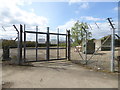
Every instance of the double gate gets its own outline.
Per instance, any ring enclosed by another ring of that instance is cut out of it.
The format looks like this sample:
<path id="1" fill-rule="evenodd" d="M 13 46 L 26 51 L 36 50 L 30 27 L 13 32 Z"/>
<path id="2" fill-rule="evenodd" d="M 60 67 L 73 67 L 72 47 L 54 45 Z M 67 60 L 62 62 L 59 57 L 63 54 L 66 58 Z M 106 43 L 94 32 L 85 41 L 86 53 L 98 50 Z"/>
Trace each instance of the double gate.
<path id="1" fill-rule="evenodd" d="M 47 27 L 47 32 L 38 32 L 38 28 L 36 25 L 36 31 L 27 31 L 25 30 L 25 26 L 24 24 L 24 30 L 23 32 L 23 27 L 21 24 L 20 27 L 20 47 L 19 45 L 20 51 L 20 55 L 19 62 L 37 62 L 44 61 L 59 60 L 63 60 L 65 59 L 70 60 L 70 31 L 68 30 L 66 34 L 60 34 L 59 32 L 57 33 L 50 33 L 49 31 L 49 27 Z M 25 34 L 29 34 L 33 35 L 34 33 L 35 37 L 35 47 L 27 47 L 26 45 L 27 41 L 26 38 L 27 40 L 27 35 Z M 38 41 L 38 35 L 45 35 L 46 37 L 45 36 L 46 40 L 45 47 L 39 47 L 38 44 L 39 44 Z M 50 44 L 51 46 L 50 41 L 50 35 L 54 35 L 57 36 L 57 43 L 55 47 L 51 47 Z M 59 38 L 60 36 L 64 36 L 65 38 L 65 46 L 63 47 L 61 47 L 59 41 L 60 43 Z M 62 50 L 61 51 L 65 50 L 64 54 L 63 52 L 64 56 L 65 57 L 60 57 L 60 52 L 58 51 Z M 56 57 L 52 58 L 50 58 L 50 55 L 55 55 L 56 53 Z M 42 55 L 43 50 L 45 52 L 44 57 L 43 59 L 43 53 Z M 24 33 L 24 37 L 22 38 L 22 32 Z M 50 52 L 51 49 L 52 51 L 56 50 L 56 52 Z M 28 53 L 31 53 L 28 57 L 27 56 Z M 32 58 L 33 56 L 34 53 L 34 59 Z M 22 39 L 24 38 L 24 42 Z M 41 55 L 39 54 L 40 52 L 41 54 Z"/>

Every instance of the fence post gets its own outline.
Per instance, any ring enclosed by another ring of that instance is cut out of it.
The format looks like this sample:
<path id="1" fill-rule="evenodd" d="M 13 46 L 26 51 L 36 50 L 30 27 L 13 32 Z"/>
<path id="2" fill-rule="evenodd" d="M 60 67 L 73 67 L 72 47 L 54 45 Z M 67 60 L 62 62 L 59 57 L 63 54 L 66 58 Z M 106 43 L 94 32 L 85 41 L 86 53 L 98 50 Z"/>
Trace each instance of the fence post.
<path id="1" fill-rule="evenodd" d="M 25 28 L 25 24 L 24 27 L 24 63 L 26 59 L 26 35 Z"/>
<path id="2" fill-rule="evenodd" d="M 114 40 L 115 42 L 115 29 L 112 30 L 111 41 L 112 41 L 111 44 L 111 49 L 112 53 L 111 57 L 112 55 L 111 60 L 111 72 L 114 72 L 114 65 L 115 53 L 115 45 L 114 47 L 115 43 Z"/>
<path id="3" fill-rule="evenodd" d="M 70 30 L 67 31 L 68 41 L 68 48 L 67 46 L 68 51 L 67 49 L 68 53 L 67 60 L 70 60 L 70 49 L 71 45 L 69 44 L 71 44 L 70 39 Z"/>
<path id="4" fill-rule="evenodd" d="M 20 34 L 18 29 L 17 29 L 15 25 L 13 25 L 13 26 L 17 32 L 17 39 L 18 37 L 17 48 L 18 49 L 17 53 L 18 51 L 17 56 L 17 62 L 15 63 L 19 64 L 20 58 L 20 46 L 19 48 L 20 44 L 20 39 L 19 34 Z"/>
<path id="5" fill-rule="evenodd" d="M 47 39 L 46 44 L 47 48 L 46 53 L 46 58 L 48 62 L 49 60 L 49 27 L 47 27 Z"/>
<path id="6" fill-rule="evenodd" d="M 68 45 L 67 40 L 68 36 L 67 33 L 67 29 L 66 32 L 66 60 L 67 58 L 67 47 Z"/>
<path id="7" fill-rule="evenodd" d="M 37 34 L 38 30 L 38 26 L 36 26 L 36 62 L 38 59 L 38 32 Z"/>
<path id="8" fill-rule="evenodd" d="M 58 27 L 58 31 L 57 40 L 57 59 L 59 59 L 59 29 Z"/>
<path id="9" fill-rule="evenodd" d="M 87 45 L 88 47 L 87 42 L 87 32 L 86 30 L 85 42 L 85 57 L 86 63 L 85 63 L 87 66 Z"/>
<path id="10" fill-rule="evenodd" d="M 112 53 L 111 57 L 112 55 L 111 60 L 111 72 L 114 72 L 115 67 L 114 66 L 115 54 L 115 44 L 114 46 L 115 42 L 115 30 L 114 25 L 110 19 L 113 19 L 111 18 L 107 18 L 108 22 L 109 20 L 110 25 L 112 28 L 111 43 L 111 55 Z"/>
<path id="11" fill-rule="evenodd" d="M 23 63 L 22 62 L 22 34 L 23 28 L 21 24 L 20 25 L 20 43 L 19 43 L 20 55 L 19 64 Z"/>

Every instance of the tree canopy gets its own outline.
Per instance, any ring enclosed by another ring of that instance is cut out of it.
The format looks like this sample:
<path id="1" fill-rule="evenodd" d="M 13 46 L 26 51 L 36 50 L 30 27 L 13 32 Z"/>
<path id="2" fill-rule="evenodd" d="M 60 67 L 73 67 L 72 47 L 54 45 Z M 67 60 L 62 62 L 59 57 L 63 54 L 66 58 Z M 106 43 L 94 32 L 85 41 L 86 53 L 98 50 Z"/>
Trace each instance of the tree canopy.
<path id="1" fill-rule="evenodd" d="M 71 33 L 72 35 L 71 36 L 75 43 L 79 44 L 80 45 L 83 40 L 83 36 L 84 38 L 86 34 L 85 34 L 87 31 L 87 36 L 89 39 L 92 35 L 92 33 L 88 31 L 88 27 L 87 23 L 81 22 L 83 23 L 78 22 L 80 21 L 78 20 L 71 29 Z M 85 29 L 84 31 L 82 27 L 86 28 Z"/>

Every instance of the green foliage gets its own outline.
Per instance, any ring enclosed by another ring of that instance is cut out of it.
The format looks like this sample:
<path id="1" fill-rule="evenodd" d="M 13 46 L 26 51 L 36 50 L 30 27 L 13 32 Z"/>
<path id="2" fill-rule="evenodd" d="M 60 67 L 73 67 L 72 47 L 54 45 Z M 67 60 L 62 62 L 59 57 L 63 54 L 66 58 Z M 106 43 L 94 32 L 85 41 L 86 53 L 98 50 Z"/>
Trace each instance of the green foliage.
<path id="1" fill-rule="evenodd" d="M 109 37 L 111 35 L 109 35 L 102 37 L 101 40 L 103 41 Z"/>
<path id="2" fill-rule="evenodd" d="M 79 44 L 75 42 L 71 44 L 71 47 L 74 47 L 79 45 Z"/>
<path id="3" fill-rule="evenodd" d="M 59 46 L 64 47 L 66 47 L 66 43 L 60 43 Z"/>
<path id="4" fill-rule="evenodd" d="M 82 23 L 84 22 L 80 23 L 78 20 L 71 29 L 71 33 L 72 33 L 71 37 L 74 39 L 75 43 L 81 44 L 80 43 L 82 42 L 84 35 L 85 37 L 85 33 L 86 31 L 88 35 L 87 35 L 89 39 L 91 37 L 92 33 L 87 30 L 88 28 L 88 27 L 87 23 Z M 86 30 L 83 30 L 82 27 L 83 26 Z"/>
<path id="5" fill-rule="evenodd" d="M 94 42 L 94 40 L 96 40 L 94 37 L 93 39 L 89 39 L 88 42 Z"/>
<path id="6" fill-rule="evenodd" d="M 3 40 L 2 43 L 2 48 L 5 47 L 9 47 L 14 48 L 12 47 L 17 47 L 17 42 L 13 40 Z"/>
<path id="7" fill-rule="evenodd" d="M 17 41 L 11 40 L 3 40 L 2 43 L 2 49 L 4 47 L 17 48 Z M 35 47 L 36 46 L 36 42 L 34 41 L 26 41 L 26 47 Z M 38 47 L 46 47 L 46 44 L 38 44 Z M 55 44 L 50 44 L 50 46 L 58 46 Z M 22 44 L 22 48 L 24 45 L 24 41 Z"/>
<path id="8" fill-rule="evenodd" d="M 26 41 L 26 47 L 35 47 L 35 42 L 33 41 Z M 23 44 L 24 44 L 24 43 L 23 42 Z"/>

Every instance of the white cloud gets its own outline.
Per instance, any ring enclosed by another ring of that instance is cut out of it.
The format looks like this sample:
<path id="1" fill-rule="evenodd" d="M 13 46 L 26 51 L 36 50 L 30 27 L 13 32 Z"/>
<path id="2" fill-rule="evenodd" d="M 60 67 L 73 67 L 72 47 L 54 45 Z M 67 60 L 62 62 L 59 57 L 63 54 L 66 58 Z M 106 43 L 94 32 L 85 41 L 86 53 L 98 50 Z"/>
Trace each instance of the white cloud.
<path id="1" fill-rule="evenodd" d="M 96 23 L 91 23 L 91 27 L 94 29 L 89 31 L 93 32 L 92 33 L 93 38 L 94 38 L 98 39 L 108 35 L 112 34 L 112 32 L 111 27 L 110 27 L 108 22 L 104 22 L 102 23 L 97 23 L 97 25 L 101 28 L 96 28 L 98 27 L 94 24 Z M 115 22 L 114 21 L 115 25 L 116 30 L 115 31 L 117 35 L 118 33 L 118 22 Z"/>
<path id="2" fill-rule="evenodd" d="M 4 28 L 8 28 L 7 31 L 8 29 L 11 33 L 10 28 L 12 28 L 12 31 L 14 29 L 12 25 L 15 24 L 25 24 L 33 26 L 37 25 L 42 27 L 46 27 L 46 26 L 48 23 L 48 19 L 46 17 L 40 16 L 39 16 L 35 14 L 33 9 L 30 10 L 32 11 L 26 11 L 20 8 L 21 7 L 27 4 L 32 4 L 32 1 L 28 0 L 29 1 L 23 0 L 14 0 L 10 1 L 6 0 L 0 0 L 0 19 L 1 17 L 0 24 L 2 26 L 7 26 Z M 5 36 L 1 38 L 7 38 L 5 37 L 9 38 L 7 37 L 12 38 L 10 37 L 14 38 L 15 35 L 16 37 L 16 33 L 13 33 L 13 31 L 10 35 L 10 33 L 6 31 L 5 33 L 2 32 L 2 27 L 0 30 L 0 36 Z M 3 35 L 4 33 L 6 35 Z"/>
<path id="3" fill-rule="evenodd" d="M 62 0 L 66 2 L 67 1 L 68 1 L 70 5 L 72 3 L 83 2 L 119 2 L 119 0 Z M 56 1 L 56 0 L 52 0 L 55 1 Z M 60 0 L 57 0 L 58 1 Z"/>
<path id="4" fill-rule="evenodd" d="M 71 19 L 71 20 L 67 22 L 63 25 L 58 26 L 57 28 L 61 29 L 59 30 L 63 32 L 60 33 L 66 33 L 66 30 L 70 30 L 71 28 L 72 27 L 73 27 L 76 21 L 76 20 Z"/>
<path id="5" fill-rule="evenodd" d="M 116 7 L 112 10 L 117 11 L 118 11 L 118 7 Z"/>
<path id="6" fill-rule="evenodd" d="M 84 9 L 88 9 L 90 7 L 88 2 L 69 2 L 69 5 L 72 5 L 73 3 L 77 3 L 78 8 L 75 10 L 76 15 L 77 14 L 79 13 Z"/>
<path id="7" fill-rule="evenodd" d="M 120 7 L 114 7 L 113 10 L 115 11 L 119 11 L 120 13 Z"/>
<path id="8" fill-rule="evenodd" d="M 92 27 L 92 30 L 89 28 L 89 31 L 92 32 L 92 38 L 96 38 L 96 39 L 99 39 L 105 36 L 110 35 L 112 33 L 112 30 L 110 28 L 112 27 L 109 26 L 109 23 L 106 21 L 106 22 L 99 22 L 99 23 L 97 23 L 97 25 L 95 23 L 87 23 L 90 24 L 91 27 Z M 70 31 L 71 27 L 73 27 L 73 26 L 76 21 L 76 20 L 73 19 L 67 22 L 64 25 L 58 26 L 62 32 L 63 31 L 64 34 L 66 31 L 64 30 L 69 29 Z M 115 23 L 115 28 L 117 28 L 118 27 L 118 23 L 117 22 L 114 22 Z M 96 20 L 104 20 L 99 18 L 99 19 L 95 19 L 95 22 Z M 116 33 L 118 33 L 118 29 L 116 29 Z M 98 24 L 99 28 L 97 27 Z M 93 18 L 92 20 L 94 20 Z M 94 17 L 93 17 L 94 18 Z M 91 20 L 91 19 L 90 20 Z"/>
<path id="9" fill-rule="evenodd" d="M 80 8 L 85 8 L 83 9 L 89 8 L 89 3 L 85 2 L 87 3 L 82 3 L 80 6 Z"/>
<path id="10" fill-rule="evenodd" d="M 90 16 L 83 16 L 79 18 L 81 19 L 91 21 L 102 21 L 106 19 L 97 18 Z"/>
<path id="11" fill-rule="evenodd" d="M 81 1 L 82 0 L 70 0 L 68 1 L 69 5 L 70 5 L 74 3 L 77 3 Z"/>

